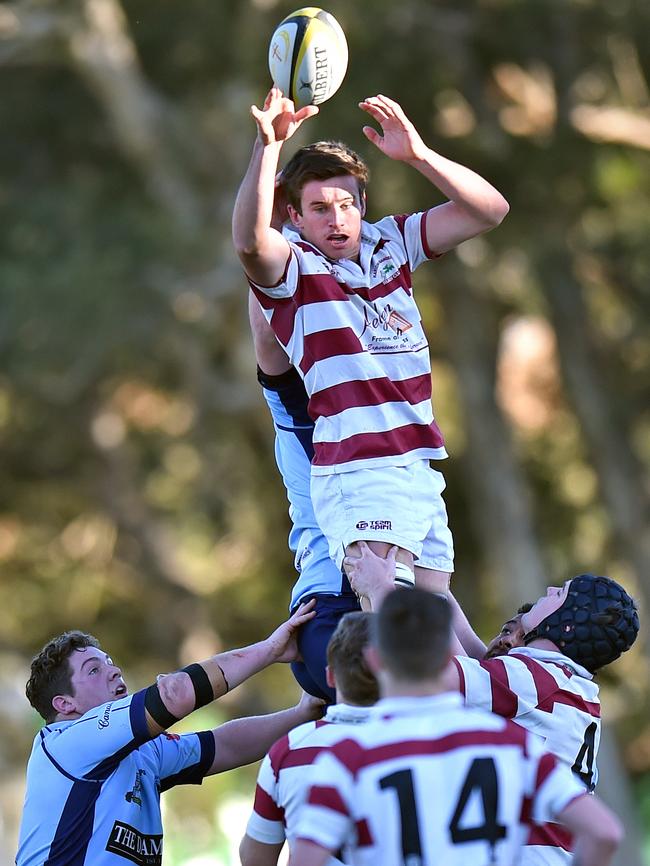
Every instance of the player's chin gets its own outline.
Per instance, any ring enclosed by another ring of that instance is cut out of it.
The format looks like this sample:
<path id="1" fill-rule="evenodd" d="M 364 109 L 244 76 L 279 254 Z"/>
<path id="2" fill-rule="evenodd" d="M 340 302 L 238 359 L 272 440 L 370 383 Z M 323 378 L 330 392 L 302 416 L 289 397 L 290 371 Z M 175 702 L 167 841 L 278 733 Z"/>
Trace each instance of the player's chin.
<path id="1" fill-rule="evenodd" d="M 328 257 L 334 260 L 347 259 L 354 259 L 358 254 L 358 247 L 348 241 L 345 243 L 338 243 L 329 241 L 327 244 L 328 252 Z"/>
<path id="2" fill-rule="evenodd" d="M 484 659 L 487 660 L 507 654 L 508 648 L 502 645 L 503 644 L 499 644 L 494 647 L 485 653 Z"/>

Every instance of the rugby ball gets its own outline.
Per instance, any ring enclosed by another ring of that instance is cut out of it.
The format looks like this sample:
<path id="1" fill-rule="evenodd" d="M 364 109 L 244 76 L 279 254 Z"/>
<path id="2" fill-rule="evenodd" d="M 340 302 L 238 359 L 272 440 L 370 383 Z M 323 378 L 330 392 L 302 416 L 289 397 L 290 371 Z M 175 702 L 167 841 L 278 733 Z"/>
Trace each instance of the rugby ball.
<path id="1" fill-rule="evenodd" d="M 348 60 L 347 42 L 342 28 L 332 15 L 317 7 L 306 7 L 297 10 L 285 18 L 276 29 L 270 42 L 268 59 L 270 72 L 274 83 L 284 95 L 292 99 L 296 108 L 312 104 L 317 105 L 329 99 L 340 87 L 345 76 Z"/>

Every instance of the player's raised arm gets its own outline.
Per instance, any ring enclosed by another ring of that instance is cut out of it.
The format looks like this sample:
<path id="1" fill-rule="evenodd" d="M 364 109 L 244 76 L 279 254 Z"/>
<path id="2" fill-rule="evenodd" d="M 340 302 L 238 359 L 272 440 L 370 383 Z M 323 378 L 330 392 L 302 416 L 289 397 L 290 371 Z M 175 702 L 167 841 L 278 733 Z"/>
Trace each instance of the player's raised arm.
<path id="1" fill-rule="evenodd" d="M 221 653 L 199 663 L 192 664 L 179 671 L 159 676 L 155 684 L 146 691 L 145 704 L 149 731 L 154 736 L 195 710 L 213 701 L 272 663 L 293 661 L 297 656 L 296 633 L 300 626 L 313 617 L 314 602 L 301 605 L 293 615 L 264 640 L 250 646 Z"/>
<path id="2" fill-rule="evenodd" d="M 417 169 L 450 200 L 428 211 L 426 224 L 427 241 L 432 252 L 442 253 L 475 236 L 499 225 L 508 212 L 509 206 L 504 197 L 486 180 L 472 170 L 444 157 L 427 146 L 398 103 L 380 94 L 362 101 L 359 106 L 381 125 L 383 135 L 369 125 L 362 128 L 366 137 L 390 158 L 405 162 Z"/>
<path id="3" fill-rule="evenodd" d="M 239 190 L 235 204 L 232 223 L 233 243 L 247 274 L 260 285 L 271 286 L 280 279 L 284 271 L 289 253 L 288 243 L 276 229 L 272 228 L 275 181 L 280 151 L 283 143 L 292 136 L 304 120 L 318 112 L 318 107 L 308 106 L 295 111 L 293 102 L 285 97 L 276 87 L 268 93 L 262 110 L 252 105 L 251 111 L 257 126 L 257 135 L 249 165 Z"/>

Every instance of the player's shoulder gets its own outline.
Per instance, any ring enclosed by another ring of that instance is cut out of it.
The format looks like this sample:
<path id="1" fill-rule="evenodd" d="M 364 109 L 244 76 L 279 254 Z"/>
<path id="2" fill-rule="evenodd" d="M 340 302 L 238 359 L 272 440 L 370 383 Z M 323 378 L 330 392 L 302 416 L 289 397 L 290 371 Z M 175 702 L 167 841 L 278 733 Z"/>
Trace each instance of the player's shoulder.
<path id="1" fill-rule="evenodd" d="M 379 237 L 385 240 L 396 240 L 403 244 L 407 230 L 420 231 L 420 223 L 423 213 L 419 212 L 413 213 L 390 214 L 385 216 L 373 223 L 364 223 L 364 226 L 371 231 L 377 233 Z"/>
<path id="2" fill-rule="evenodd" d="M 315 733 L 319 728 L 323 726 L 322 720 L 317 721 L 309 721 L 302 724 L 293 729 L 276 741 L 269 751 L 269 756 L 271 757 L 274 764 L 280 764 L 285 756 L 293 750 L 303 747 L 308 744 Z"/>

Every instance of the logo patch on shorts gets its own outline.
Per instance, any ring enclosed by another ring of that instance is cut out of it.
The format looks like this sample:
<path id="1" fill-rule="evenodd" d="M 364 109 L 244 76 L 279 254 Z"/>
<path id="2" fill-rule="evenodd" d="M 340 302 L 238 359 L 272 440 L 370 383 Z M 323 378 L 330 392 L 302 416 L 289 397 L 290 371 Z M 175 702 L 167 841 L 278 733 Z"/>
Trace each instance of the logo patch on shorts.
<path id="1" fill-rule="evenodd" d="M 163 839 L 162 834 L 144 834 L 127 824 L 116 821 L 113 826 L 106 848 L 109 852 L 114 853 L 131 861 L 139 866 L 162 866 L 162 855 Z"/>
<path id="2" fill-rule="evenodd" d="M 392 530 L 392 522 L 389 520 L 380 520 L 362 521 L 364 520 L 357 522 L 356 529 L 361 530 L 367 529 L 376 531 L 387 530 Z"/>

